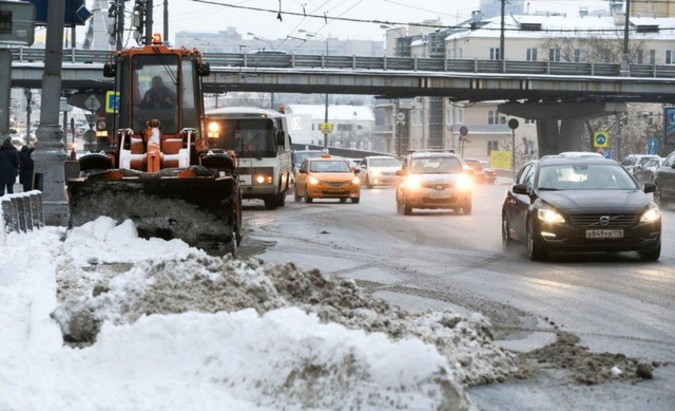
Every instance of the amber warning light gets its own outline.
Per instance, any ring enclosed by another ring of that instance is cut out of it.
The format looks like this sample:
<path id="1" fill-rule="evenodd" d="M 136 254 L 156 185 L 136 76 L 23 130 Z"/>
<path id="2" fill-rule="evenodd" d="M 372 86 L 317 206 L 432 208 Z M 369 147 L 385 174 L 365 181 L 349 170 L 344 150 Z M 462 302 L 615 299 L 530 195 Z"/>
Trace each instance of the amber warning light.
<path id="1" fill-rule="evenodd" d="M 155 44 L 162 44 L 162 38 L 160 33 L 154 33 L 152 39 L 152 43 Z"/>

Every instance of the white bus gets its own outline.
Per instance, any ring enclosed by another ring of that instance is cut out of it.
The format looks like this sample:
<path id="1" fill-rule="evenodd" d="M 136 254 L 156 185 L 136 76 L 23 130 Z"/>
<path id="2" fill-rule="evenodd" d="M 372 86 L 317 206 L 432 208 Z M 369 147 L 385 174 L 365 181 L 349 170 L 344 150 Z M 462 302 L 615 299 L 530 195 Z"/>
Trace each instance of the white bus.
<path id="1" fill-rule="evenodd" d="M 243 199 L 263 199 L 266 209 L 274 209 L 284 205 L 289 186 L 292 166 L 291 157 L 291 141 L 285 115 L 276 111 L 265 109 L 246 107 L 228 107 L 206 111 L 206 129 L 211 142 L 211 147 L 234 151 L 238 161 L 237 165 Z"/>

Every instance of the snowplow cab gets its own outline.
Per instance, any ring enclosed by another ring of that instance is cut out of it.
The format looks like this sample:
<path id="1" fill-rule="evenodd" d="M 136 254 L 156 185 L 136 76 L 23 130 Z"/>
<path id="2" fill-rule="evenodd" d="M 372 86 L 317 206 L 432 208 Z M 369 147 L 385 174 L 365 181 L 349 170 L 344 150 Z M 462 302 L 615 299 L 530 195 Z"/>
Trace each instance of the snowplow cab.
<path id="1" fill-rule="evenodd" d="M 89 153 L 80 157 L 80 177 L 67 180 L 70 226 L 78 226 L 104 215 L 119 221 L 132 218 L 141 237 L 179 238 L 193 246 L 220 252 L 232 252 L 240 239 L 241 217 L 241 198 L 235 159 L 231 153 L 211 149 L 203 129 L 204 115 L 201 77 L 210 74 L 209 65 L 202 62 L 201 55 L 197 50 L 175 49 L 162 44 L 151 44 L 146 46 L 116 52 L 104 67 L 104 75 L 115 79 L 114 97 L 117 102 L 113 123 L 109 127 L 109 147 L 102 152 Z"/>

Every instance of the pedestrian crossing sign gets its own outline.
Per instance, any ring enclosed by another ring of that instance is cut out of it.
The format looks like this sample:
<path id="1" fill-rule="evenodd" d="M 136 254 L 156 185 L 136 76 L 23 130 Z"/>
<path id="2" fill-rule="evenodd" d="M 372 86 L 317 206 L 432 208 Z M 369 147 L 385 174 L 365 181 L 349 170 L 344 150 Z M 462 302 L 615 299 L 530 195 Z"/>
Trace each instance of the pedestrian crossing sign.
<path id="1" fill-rule="evenodd" d="M 333 123 L 329 122 L 325 122 L 327 123 L 320 123 L 320 128 L 322 133 L 327 134 L 332 134 L 333 132 Z"/>
<path id="2" fill-rule="evenodd" d="M 113 91 L 107 91 L 105 101 L 105 113 L 117 113 L 119 109 L 119 105 L 120 93 Z"/>

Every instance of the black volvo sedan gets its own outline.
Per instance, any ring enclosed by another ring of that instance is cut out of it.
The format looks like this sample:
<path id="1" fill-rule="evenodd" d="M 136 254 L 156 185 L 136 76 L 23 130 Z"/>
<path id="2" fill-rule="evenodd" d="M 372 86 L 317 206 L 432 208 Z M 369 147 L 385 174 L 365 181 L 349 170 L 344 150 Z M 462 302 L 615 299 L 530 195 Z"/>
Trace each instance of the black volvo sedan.
<path id="1" fill-rule="evenodd" d="M 598 251 L 604 252 L 625 251 L 637 251 L 639 258 L 644 261 L 655 261 L 659 259 L 661 246 L 661 216 L 658 208 L 646 194 L 655 191 L 654 183 L 645 183 L 643 191 L 632 176 L 617 162 L 603 158 L 547 156 L 541 159 L 529 162 L 519 171 L 515 183 L 507 192 L 502 209 L 502 241 L 504 250 L 510 249 L 515 239 L 526 244 L 528 257 L 533 260 L 544 260 L 550 252 L 567 251 L 575 252 Z"/>

